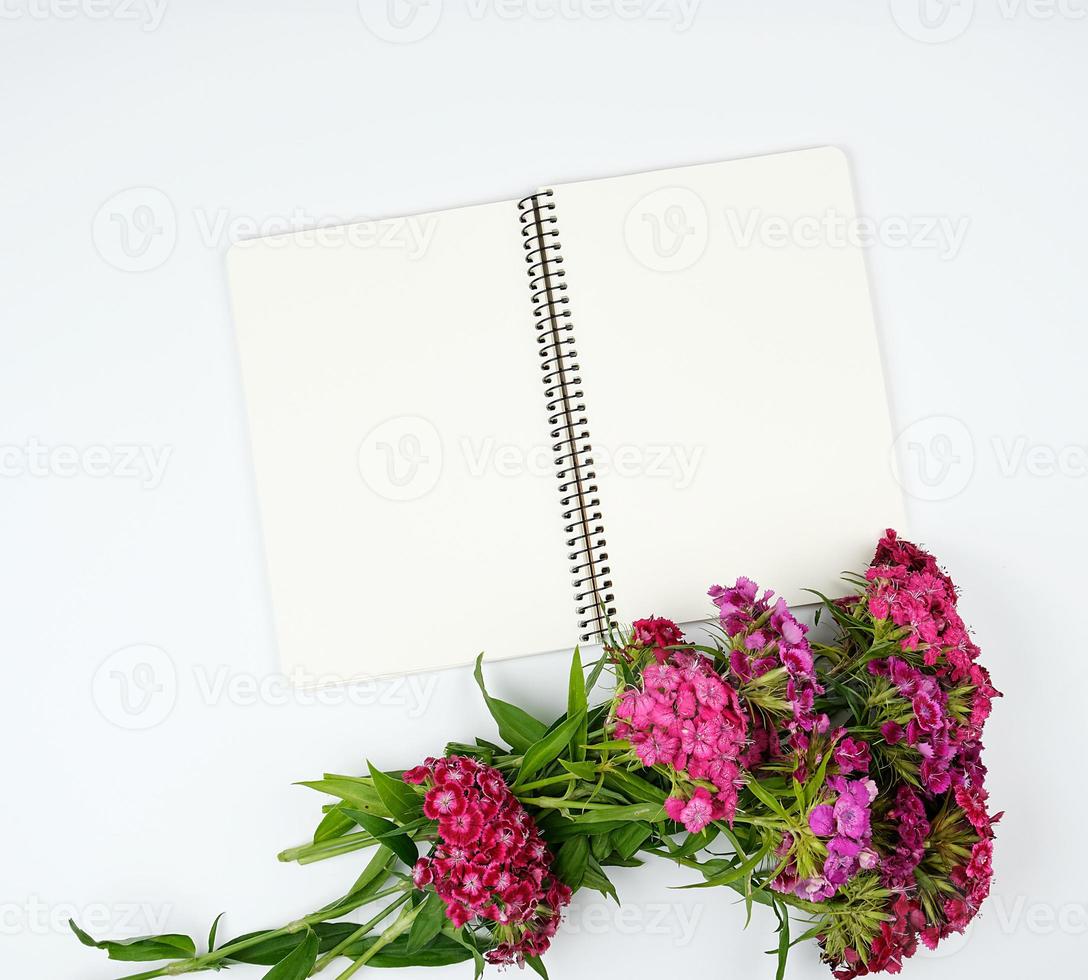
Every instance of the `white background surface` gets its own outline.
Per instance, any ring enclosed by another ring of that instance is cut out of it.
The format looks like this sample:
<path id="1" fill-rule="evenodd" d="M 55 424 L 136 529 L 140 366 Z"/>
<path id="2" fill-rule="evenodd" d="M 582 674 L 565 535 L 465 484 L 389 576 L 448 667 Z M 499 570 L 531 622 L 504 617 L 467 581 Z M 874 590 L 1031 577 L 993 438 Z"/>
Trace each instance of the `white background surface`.
<path id="1" fill-rule="evenodd" d="M 233 239 L 294 224 L 382 216 L 515 196 L 539 184 L 827 143 L 843 145 L 854 164 L 861 206 L 884 230 L 906 220 L 916 244 L 875 246 L 868 257 L 897 430 L 903 437 L 914 534 L 941 555 L 964 589 L 963 606 L 1005 697 L 987 735 L 993 801 L 1008 810 L 997 847 L 995 894 L 967 939 L 908 963 L 907 977 L 1077 976 L 1086 946 L 1083 752 L 1086 430 L 1083 385 L 1088 348 L 1083 177 L 1088 159 L 1083 110 L 1088 22 L 1084 5 L 961 0 L 923 27 L 913 2 L 701 2 L 687 26 L 674 2 L 517 6 L 431 0 L 408 29 L 434 28 L 411 44 L 379 39 L 350 2 L 172 2 L 162 18 L 141 0 L 4 0 L 0 5 L 1 357 L 0 367 L 2 579 L 4 781 L 0 899 L 3 975 L 24 979 L 123 975 L 64 932 L 69 913 L 102 934 L 163 928 L 200 933 L 225 909 L 224 935 L 289 919 L 340 893 L 355 865 L 281 866 L 274 853 L 308 835 L 320 800 L 289 783 L 327 770 L 358 771 L 365 755 L 393 768 L 489 728 L 465 670 L 356 693 L 369 705 L 284 703 L 281 685 L 254 696 L 245 684 L 276 678 L 222 255 Z M 665 969 L 718 977 L 771 976 L 770 923 L 759 913 L 749 933 L 728 894 L 668 891 L 678 874 L 663 867 L 616 876 L 628 913 L 582 898 L 549 958 L 553 978 L 656 977 Z M 500 664 L 491 671 L 498 692 L 550 713 L 561 708 L 565 657 Z M 440 639 L 442 625 L 424 619 L 428 571 L 420 567 L 421 622 L 404 624 L 405 643 Z M 161 478 L 128 474 L 127 446 L 167 461 Z M 791 978 L 826 976 L 810 946 L 796 951 Z M 116 672 L 126 673 L 145 711 L 125 713 Z M 959 248 L 926 225 L 967 227 Z M 74 467 L 63 447 L 102 448 Z M 366 19 L 381 30 L 382 8 L 375 2 Z"/>

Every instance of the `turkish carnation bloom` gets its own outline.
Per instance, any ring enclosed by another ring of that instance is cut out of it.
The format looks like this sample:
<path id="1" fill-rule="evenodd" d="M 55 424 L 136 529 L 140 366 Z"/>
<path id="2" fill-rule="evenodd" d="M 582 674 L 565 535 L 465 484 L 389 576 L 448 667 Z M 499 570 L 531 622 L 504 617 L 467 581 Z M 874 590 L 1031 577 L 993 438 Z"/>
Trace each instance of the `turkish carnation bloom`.
<path id="1" fill-rule="evenodd" d="M 641 687 L 620 690 L 614 710 L 615 736 L 629 740 L 643 766 L 663 765 L 694 780 L 712 783 L 716 791 L 711 795 L 705 788 L 676 794 L 665 805 L 670 817 L 696 833 L 713 820 L 732 820 L 736 808 L 740 769 L 737 761 L 747 741 L 748 720 L 735 689 L 715 672 L 712 660 L 702 655 L 679 650 L 662 662 L 649 664 L 642 670 Z"/>
<path id="2" fill-rule="evenodd" d="M 557 929 L 562 909 L 570 902 L 571 892 L 551 871 L 552 858 L 532 819 L 510 791 L 500 772 L 469 757 L 452 756 L 442 759 L 431 759 L 403 774 L 405 783 L 425 786 L 424 814 L 437 822 L 438 840 L 430 854 L 417 862 L 411 875 L 417 888 L 431 887 L 445 904 L 446 916 L 458 928 L 475 920 L 492 921 L 505 940 L 485 955 L 492 964 L 523 962 L 526 956 L 537 956 L 546 951 Z"/>
<path id="3" fill-rule="evenodd" d="M 667 618 L 651 617 L 634 621 L 633 625 L 634 639 L 639 645 L 653 649 L 655 658 L 658 663 L 662 663 L 668 658 L 669 652 L 666 647 L 682 644 L 684 640 L 682 632 L 675 622 Z"/>
<path id="4" fill-rule="evenodd" d="M 845 775 L 854 772 L 867 772 L 870 764 L 870 751 L 869 744 L 863 740 L 856 740 L 848 736 L 840 741 L 834 750 L 834 756 L 840 772 Z"/>
<path id="5" fill-rule="evenodd" d="M 750 579 L 741 576 L 732 587 L 713 586 L 707 591 L 719 611 L 719 622 L 732 643 L 729 659 L 732 672 L 742 682 L 748 682 L 781 665 L 787 673 L 786 698 L 794 716 L 787 726 L 789 733 L 827 731 L 828 717 L 814 710 L 815 698 L 824 692 L 816 679 L 813 654 L 806 636 L 808 628 L 793 616 L 786 602 L 769 590 L 760 595 L 758 586 Z"/>
<path id="6" fill-rule="evenodd" d="M 829 777 L 827 787 L 839 794 L 834 802 L 817 804 L 808 815 L 808 827 L 817 838 L 831 838 L 826 843 L 828 854 L 820 874 L 807 878 L 800 878 L 792 860 L 770 884 L 776 891 L 793 894 L 810 901 L 821 902 L 834 896 L 841 887 L 862 870 L 871 870 L 877 866 L 878 856 L 871 846 L 871 829 L 870 806 L 878 791 L 873 780 L 849 780 L 840 775 Z M 783 858 L 788 854 L 791 840 L 786 839 L 778 855 Z"/>

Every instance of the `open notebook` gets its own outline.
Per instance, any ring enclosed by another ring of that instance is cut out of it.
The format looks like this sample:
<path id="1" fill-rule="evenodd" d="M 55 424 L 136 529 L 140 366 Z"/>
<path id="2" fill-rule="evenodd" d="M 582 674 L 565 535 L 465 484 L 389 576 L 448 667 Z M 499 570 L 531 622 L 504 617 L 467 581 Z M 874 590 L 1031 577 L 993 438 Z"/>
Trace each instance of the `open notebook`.
<path id="1" fill-rule="evenodd" d="M 283 667 L 315 678 L 370 676 L 468 664 L 481 649 L 494 658 L 564 648 L 600 634 L 610 618 L 622 622 L 652 614 L 687 622 L 709 616 L 708 586 L 746 574 L 795 602 L 810 601 L 802 586 L 839 593 L 839 570 L 863 568 L 881 529 L 902 523 L 902 500 L 889 466 L 889 417 L 864 265 L 859 249 L 820 232 L 830 214 L 843 223 L 855 215 L 848 165 L 840 150 L 820 149 L 549 187 L 526 199 L 255 240 L 232 247 L 229 267 L 278 641 Z"/>

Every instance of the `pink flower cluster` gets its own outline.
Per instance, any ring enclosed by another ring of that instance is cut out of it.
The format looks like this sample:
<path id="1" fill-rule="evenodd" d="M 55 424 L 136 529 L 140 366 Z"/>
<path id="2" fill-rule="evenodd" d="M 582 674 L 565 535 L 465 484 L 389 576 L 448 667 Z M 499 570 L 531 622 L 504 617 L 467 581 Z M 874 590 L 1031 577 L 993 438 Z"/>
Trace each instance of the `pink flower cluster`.
<path id="1" fill-rule="evenodd" d="M 899 539 L 894 530 L 888 529 L 879 543 L 866 577 L 870 584 L 866 596 L 870 613 L 876 620 L 886 620 L 907 631 L 900 642 L 903 651 L 922 651 L 925 667 L 937 668 L 937 675 L 952 685 L 968 683 L 975 688 L 968 731 L 977 737 L 990 713 L 992 700 L 1001 694 L 992 687 L 989 672 L 976 661 L 980 653 L 957 610 L 958 589 L 932 555 L 912 543 Z"/>
<path id="2" fill-rule="evenodd" d="M 892 745 L 903 739 L 921 755 L 919 776 L 927 793 L 940 794 L 960 785 L 983 785 L 985 770 L 981 762 L 981 735 L 994 698 L 1001 695 L 991 684 L 989 672 L 975 661 L 979 654 L 957 610 L 957 590 L 951 579 L 941 570 L 933 556 L 888 530 L 878 545 L 867 579 L 870 583 L 866 598 L 870 614 L 878 621 L 888 621 L 906 631 L 900 642 L 904 652 L 922 653 L 923 666 L 917 668 L 901 657 L 873 661 L 867 666 L 874 675 L 888 677 L 900 695 L 910 701 L 913 716 L 905 728 L 892 720 L 881 727 L 885 740 Z M 970 716 L 965 724 L 958 724 L 947 709 L 947 691 L 964 685 L 972 687 Z"/>
<path id="3" fill-rule="evenodd" d="M 732 587 L 712 586 L 708 593 L 719 610 L 720 624 L 733 642 L 730 657 L 730 669 L 743 683 L 781 666 L 787 674 L 786 697 L 794 715 L 788 729 L 792 732 L 827 731 L 828 717 L 814 710 L 814 699 L 824 691 L 816 679 L 813 653 L 806 638 L 807 628 L 794 617 L 783 599 L 774 600 L 774 593 L 768 589 L 760 597 L 758 584 L 741 576 Z"/>
<path id="4" fill-rule="evenodd" d="M 772 887 L 781 892 L 794 894 L 809 901 L 822 902 L 834 896 L 841 887 L 862 870 L 872 870 L 878 865 L 878 856 L 872 847 L 872 832 L 870 806 L 877 794 L 877 786 L 872 779 L 849 780 L 840 775 L 827 778 L 827 786 L 838 795 L 834 802 L 821 804 L 813 808 L 808 817 L 809 828 L 818 838 L 830 838 L 826 845 L 828 853 L 822 874 L 800 879 L 792 862 L 772 881 Z M 785 841 L 787 852 L 790 841 Z"/>
<path id="5" fill-rule="evenodd" d="M 551 874 L 551 856 L 531 817 L 517 800 L 498 771 L 466 756 L 454 756 L 432 760 L 403 774 L 406 783 L 425 786 L 424 815 L 438 822 L 438 841 L 429 856 L 419 859 L 413 871 L 414 884 L 421 889 L 430 885 L 446 904 L 446 917 L 458 928 L 476 918 L 487 919 L 507 928 L 508 939 L 486 955 L 492 963 L 522 962 L 525 956 L 537 956 L 546 951 L 558 927 L 562 908 L 570 902 L 571 890 Z"/>
<path id="6" fill-rule="evenodd" d="M 683 823 L 690 832 L 698 832 L 713 820 L 732 819 L 736 809 L 740 774 L 737 761 L 747 738 L 747 718 L 740 705 L 737 692 L 717 675 L 710 660 L 699 653 L 677 653 L 662 663 L 648 664 L 641 673 L 641 687 L 622 690 L 614 714 L 618 720 L 615 737 L 629 739 L 645 766 L 665 765 L 696 780 L 711 782 L 717 791 L 713 795 L 701 786 L 688 799 L 674 794 L 665 804 L 670 817 Z"/>
<path id="7" fill-rule="evenodd" d="M 937 942 L 954 932 L 961 932 L 976 914 L 981 904 L 989 894 L 993 870 L 992 866 L 994 826 L 1004 814 L 989 815 L 987 807 L 988 795 L 982 787 L 956 787 L 955 799 L 980 839 L 972 847 L 971 857 L 967 864 L 952 869 L 950 879 L 962 893 L 963 899 L 947 899 L 944 909 L 947 921 L 939 930 L 930 930 L 922 934 L 923 942 L 931 949 L 936 947 Z"/>

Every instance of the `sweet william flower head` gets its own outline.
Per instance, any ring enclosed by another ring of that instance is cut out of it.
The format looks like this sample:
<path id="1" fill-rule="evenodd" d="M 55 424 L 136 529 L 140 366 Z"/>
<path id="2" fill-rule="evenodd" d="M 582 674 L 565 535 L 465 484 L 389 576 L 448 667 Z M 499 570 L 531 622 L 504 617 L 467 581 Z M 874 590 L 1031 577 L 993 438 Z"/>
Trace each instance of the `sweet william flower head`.
<path id="1" fill-rule="evenodd" d="M 447 918 L 457 929 L 475 920 L 498 922 L 513 938 L 487 953 L 490 962 L 499 964 L 523 961 L 525 956 L 538 956 L 548 948 L 563 907 L 570 902 L 570 890 L 551 873 L 552 858 L 532 819 L 517 800 L 498 771 L 467 757 L 453 756 L 432 760 L 403 774 L 406 783 L 425 786 L 424 814 L 437 822 L 438 840 L 430 854 L 418 860 L 411 876 L 416 887 L 432 887 L 445 904 Z"/>

